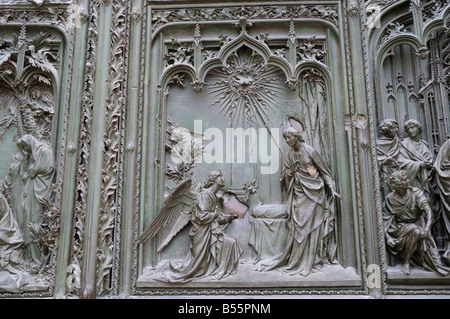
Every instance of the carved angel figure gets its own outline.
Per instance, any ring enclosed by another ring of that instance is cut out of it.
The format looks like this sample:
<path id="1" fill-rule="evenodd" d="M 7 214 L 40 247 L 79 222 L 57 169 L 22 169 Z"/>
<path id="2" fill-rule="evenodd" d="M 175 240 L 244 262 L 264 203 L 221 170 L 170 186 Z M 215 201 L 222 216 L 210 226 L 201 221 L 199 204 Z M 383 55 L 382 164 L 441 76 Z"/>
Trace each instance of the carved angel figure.
<path id="1" fill-rule="evenodd" d="M 182 263 L 172 261 L 162 264 L 156 271 L 154 279 L 160 281 L 178 283 L 184 283 L 196 279 L 212 276 L 217 280 L 236 273 L 239 259 L 243 252 L 242 248 L 236 239 L 226 234 L 221 226 L 230 222 L 239 216 L 225 212 L 221 209 L 217 192 L 226 184 L 220 170 L 210 173 L 201 190 L 192 189 L 192 180 L 188 179 L 180 183 L 167 198 L 162 209 L 152 222 L 140 237 L 138 243 L 143 243 L 147 238 L 156 236 L 165 226 L 172 225 L 169 235 L 161 241 L 158 247 L 159 253 L 167 246 L 175 235 L 191 222 L 192 226 L 189 235 L 191 244 L 189 253 Z"/>

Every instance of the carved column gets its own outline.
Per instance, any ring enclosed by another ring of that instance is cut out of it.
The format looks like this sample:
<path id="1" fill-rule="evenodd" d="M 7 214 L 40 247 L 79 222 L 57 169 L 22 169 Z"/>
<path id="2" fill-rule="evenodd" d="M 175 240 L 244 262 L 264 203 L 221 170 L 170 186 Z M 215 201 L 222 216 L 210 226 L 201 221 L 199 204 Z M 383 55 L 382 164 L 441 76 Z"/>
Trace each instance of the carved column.
<path id="1" fill-rule="evenodd" d="M 136 266 L 132 259 L 135 248 L 135 242 L 137 238 L 137 234 L 128 230 L 133 228 L 137 220 L 139 189 L 136 185 L 136 180 L 140 172 L 140 160 L 141 152 L 138 146 L 140 142 L 142 128 L 135 123 L 141 123 L 140 118 L 142 115 L 142 110 L 136 105 L 141 105 L 140 100 L 145 89 L 143 83 L 140 72 L 128 72 L 127 98 L 125 147 L 124 152 L 124 174 L 134 178 L 129 178 L 123 186 L 123 197 L 121 234 L 120 268 L 119 279 L 119 288 L 117 292 L 119 296 L 128 297 L 132 292 L 132 276 Z M 130 14 L 129 25 L 129 53 L 128 64 L 132 70 L 136 70 L 136 65 L 142 70 L 144 66 L 144 61 L 142 40 L 145 35 L 142 31 L 147 20 L 144 16 L 144 0 L 134 0 L 129 3 Z"/>
<path id="2" fill-rule="evenodd" d="M 70 92 L 71 99 L 68 118 L 71 119 L 68 126 L 68 136 L 66 144 L 66 159 L 67 157 L 65 176 L 66 185 L 63 195 L 63 211 L 75 212 L 75 204 L 76 192 L 74 192 L 78 168 L 78 159 L 79 141 L 81 133 L 80 126 L 81 111 L 83 102 L 84 76 L 87 51 L 88 15 L 88 0 L 81 0 L 76 4 L 72 5 L 68 22 L 71 27 L 70 30 L 73 41 L 71 45 L 73 49 L 73 56 L 71 57 L 75 63 L 71 79 L 67 80 L 71 83 Z M 61 232 L 69 234 L 72 236 L 59 237 L 61 241 L 60 246 L 61 250 L 58 256 L 56 280 L 55 281 L 55 298 L 61 298 L 70 294 L 75 290 L 79 289 L 80 279 L 80 265 L 72 258 L 74 233 L 78 228 L 75 224 L 79 222 L 77 214 L 72 214 L 69 219 L 61 221 Z"/>
<path id="3" fill-rule="evenodd" d="M 424 41 L 423 36 L 423 5 L 421 0 L 411 0 L 411 4 L 410 6 L 413 18 L 414 27 L 414 31 L 415 35 L 417 35 L 422 42 Z"/>
<path id="4" fill-rule="evenodd" d="M 347 62 L 349 70 L 350 118 L 351 128 L 354 134 L 353 147 L 355 154 L 355 168 L 360 172 L 356 176 L 356 190 L 358 194 L 358 212 L 363 215 L 363 223 L 359 225 L 364 229 L 363 245 L 362 249 L 365 254 L 362 258 L 363 274 L 365 281 L 365 288 L 374 297 L 380 297 L 380 287 L 374 287 L 368 279 L 373 265 L 380 265 L 380 253 L 378 245 L 380 239 L 379 218 L 379 213 L 376 203 L 377 194 L 373 187 L 377 178 L 377 167 L 373 157 L 374 151 L 374 139 L 373 132 L 374 120 L 370 102 L 367 97 L 368 91 L 368 51 L 366 38 L 364 1 L 348 1 L 348 20 L 347 41 L 346 46 L 351 48 L 351 52 L 346 56 L 351 59 Z M 376 277 L 377 282 L 382 281 Z M 379 272 L 374 276 L 380 276 Z"/>
<path id="5" fill-rule="evenodd" d="M 126 18 L 127 2 L 118 0 L 114 1 L 90 1 L 90 28 L 88 36 L 90 48 L 85 75 L 89 81 L 85 81 L 84 112 L 81 119 L 85 129 L 80 141 L 83 154 L 80 158 L 82 171 L 79 175 L 79 193 L 83 196 L 78 198 L 80 217 L 85 214 L 81 221 L 84 225 L 83 232 L 78 240 L 82 245 L 81 282 L 81 291 L 83 298 L 93 298 L 98 294 L 107 294 L 111 292 L 112 284 L 108 279 L 118 277 L 113 274 L 114 262 L 114 242 L 118 233 L 114 231 L 116 224 L 116 210 L 120 205 L 120 179 L 119 168 L 121 164 L 120 151 L 122 140 L 120 136 L 124 102 L 123 91 L 125 84 L 123 75 L 126 69 L 125 55 L 126 49 Z"/>

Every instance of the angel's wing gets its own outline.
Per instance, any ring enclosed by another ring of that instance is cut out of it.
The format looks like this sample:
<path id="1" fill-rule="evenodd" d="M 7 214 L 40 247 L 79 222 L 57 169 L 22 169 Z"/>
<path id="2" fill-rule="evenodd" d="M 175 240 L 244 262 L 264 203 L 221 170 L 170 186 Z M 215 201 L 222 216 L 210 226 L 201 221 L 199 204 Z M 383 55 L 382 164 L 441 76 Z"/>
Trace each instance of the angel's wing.
<path id="1" fill-rule="evenodd" d="M 189 223 L 191 219 L 191 215 L 190 213 L 182 212 L 176 220 L 176 221 L 172 223 L 174 225 L 170 225 L 170 232 L 162 239 L 160 245 L 159 243 L 158 247 L 157 251 L 160 252 L 164 249 L 179 232 Z"/>
<path id="2" fill-rule="evenodd" d="M 182 215 L 186 215 L 189 216 L 183 227 L 190 221 L 190 213 L 196 203 L 197 197 L 196 193 L 191 190 L 192 179 L 187 179 L 175 187 L 165 200 L 162 208 L 150 224 L 138 239 L 138 244 L 140 244 L 150 237 L 154 237 L 162 228 L 175 221 Z"/>

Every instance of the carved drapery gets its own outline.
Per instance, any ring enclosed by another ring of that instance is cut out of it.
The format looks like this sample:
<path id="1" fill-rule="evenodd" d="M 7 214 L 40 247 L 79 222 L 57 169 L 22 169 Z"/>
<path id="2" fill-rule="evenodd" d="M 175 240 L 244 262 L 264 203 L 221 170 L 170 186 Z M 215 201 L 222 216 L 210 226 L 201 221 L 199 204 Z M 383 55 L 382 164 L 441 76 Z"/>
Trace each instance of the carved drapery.
<path id="1" fill-rule="evenodd" d="M 432 157 L 436 156 L 440 147 L 447 140 L 448 128 L 448 92 L 443 81 L 440 45 L 445 48 L 445 33 L 448 28 L 448 1 L 405 1 L 381 3 L 372 1 L 366 8 L 372 22 L 377 21 L 366 31 L 369 36 L 368 46 L 373 50 L 368 55 L 372 59 L 370 68 L 375 72 L 372 91 L 375 97 L 372 101 L 375 105 L 375 121 L 374 134 L 377 138 L 377 150 L 379 158 L 387 154 L 387 136 L 382 130 L 383 120 L 396 120 L 398 124 L 399 149 L 400 155 L 394 157 L 400 167 L 405 169 L 404 140 L 409 141 L 411 134 L 404 124 L 409 120 L 419 121 L 419 140 L 423 140 L 423 153 Z M 413 281 L 408 281 L 408 275 L 399 280 L 395 280 L 395 270 L 391 267 L 400 261 L 384 251 L 385 232 L 379 230 L 380 253 L 386 254 L 386 260 L 382 265 L 388 275 L 384 280 L 383 292 L 400 282 L 414 285 Z M 428 194 L 434 212 L 435 226 L 432 232 L 441 255 L 445 252 L 445 231 L 442 227 L 441 209 L 432 190 Z M 434 174 L 430 171 L 428 179 L 431 186 L 423 184 L 420 188 L 433 189 Z M 378 207 L 379 217 L 384 211 L 382 205 L 387 194 L 382 192 Z M 389 15 L 390 10 L 397 10 L 402 13 L 395 17 Z M 383 172 L 380 172 L 380 183 L 385 183 Z M 386 170 L 382 163 L 378 162 L 380 171 Z M 374 5 L 379 10 L 372 10 L 370 4 Z M 408 175 L 416 184 L 416 178 Z M 390 152 L 396 154 L 392 146 Z M 378 219 L 380 225 L 386 223 Z"/>
<path id="2" fill-rule="evenodd" d="M 1 37 L 0 58 L 2 115 L 0 127 L 4 154 L 2 165 L 2 227 L 3 235 L 2 293 L 20 293 L 26 296 L 52 296 L 55 287 L 56 261 L 58 255 L 61 213 L 61 198 L 63 186 L 65 125 L 67 121 L 68 94 L 62 91 L 65 85 L 61 79 L 66 79 L 71 69 L 69 35 L 65 19 L 58 17 L 57 8 L 39 11 L 28 11 L 0 7 L 0 22 L 3 26 Z M 39 30 L 41 25 L 47 25 L 47 28 Z"/>
<path id="3" fill-rule="evenodd" d="M 167 189 L 165 183 L 166 161 L 169 156 L 165 151 L 167 123 L 179 111 L 173 101 L 185 103 L 190 99 L 201 99 L 204 94 L 211 97 L 210 112 L 214 109 L 227 121 L 236 119 L 249 126 L 268 127 L 272 118 L 256 108 L 257 104 L 266 105 L 266 112 L 278 110 L 286 117 L 293 116 L 305 122 L 308 141 L 323 154 L 334 171 L 339 171 L 334 160 L 339 157 L 346 161 L 345 157 L 334 154 L 335 134 L 347 134 L 337 128 L 336 121 L 343 121 L 342 113 L 347 107 L 338 103 L 333 107 L 333 101 L 340 101 L 345 93 L 333 83 L 333 79 L 342 75 L 338 70 L 344 61 L 335 59 L 329 48 L 334 46 L 333 51 L 335 55 L 338 46 L 339 6 L 308 5 L 297 6 L 261 7 L 254 6 L 214 8 L 160 9 L 156 6 L 150 10 L 152 23 L 150 50 L 154 50 L 155 54 L 148 76 L 153 79 L 150 85 L 150 99 L 144 103 L 152 120 L 143 125 L 151 130 L 144 136 L 153 136 L 156 141 L 144 140 L 142 147 L 147 148 L 144 159 L 146 167 L 146 185 L 154 183 L 159 187 L 152 191 L 140 184 L 142 192 L 148 195 L 141 199 L 150 210 L 139 211 L 141 227 L 146 227 L 162 204 L 164 195 Z M 151 244 L 144 242 L 141 258 L 136 245 L 135 257 L 144 260 L 136 271 L 139 277 L 142 267 L 158 262 L 158 254 Z M 284 27 L 283 35 L 254 32 L 266 19 L 281 22 Z M 301 34 L 297 22 L 323 26 L 328 30 L 318 36 Z M 224 25 L 223 34 L 213 34 L 207 27 L 212 22 Z M 344 265 L 351 262 L 353 253 L 343 253 L 346 248 L 340 247 Z M 271 99 L 282 99 L 288 95 L 292 101 L 271 104 Z M 192 34 L 181 33 L 181 27 L 192 25 Z M 350 179 L 342 176 L 344 187 L 350 189 Z M 177 96 L 181 91 L 188 95 L 182 102 Z M 340 219 L 339 226 L 341 232 L 348 224 Z M 243 62 L 249 49 L 248 67 Z M 152 290 L 143 289 L 142 294 L 154 294 Z M 349 212 L 351 208 L 343 204 L 342 210 Z M 175 171 L 171 168 L 170 177 L 176 176 Z M 278 194 L 275 185 L 272 194 Z M 269 76 L 261 76 L 265 71 Z M 239 186 L 235 190 L 239 194 Z M 235 66 L 242 65 L 242 69 Z"/>

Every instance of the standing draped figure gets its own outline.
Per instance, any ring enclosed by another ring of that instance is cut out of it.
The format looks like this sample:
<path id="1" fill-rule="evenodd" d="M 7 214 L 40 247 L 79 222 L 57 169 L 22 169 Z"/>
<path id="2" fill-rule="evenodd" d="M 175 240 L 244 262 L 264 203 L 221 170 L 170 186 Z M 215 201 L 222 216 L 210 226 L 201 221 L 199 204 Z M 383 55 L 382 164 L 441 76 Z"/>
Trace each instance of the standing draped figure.
<path id="1" fill-rule="evenodd" d="M 445 226 L 446 234 L 446 250 L 444 254 L 444 258 L 450 266 L 450 138 L 442 145 L 434 163 L 434 168 L 436 175 L 436 179 L 438 191 L 441 199 L 442 214 L 441 217 Z"/>
<path id="2" fill-rule="evenodd" d="M 390 191 L 388 179 L 393 172 L 398 169 L 398 163 L 400 143 L 398 136 L 398 122 L 392 119 L 387 119 L 380 122 L 379 131 L 380 136 L 377 142 L 377 156 L 380 172 L 380 181 L 383 198 L 385 198 Z"/>
<path id="3" fill-rule="evenodd" d="M 432 170 L 433 164 L 433 156 L 426 142 L 420 139 L 422 128 L 421 124 L 415 120 L 407 120 L 404 125 L 404 130 L 409 136 L 400 141 L 399 160 L 400 169 L 405 170 L 412 186 L 421 189 L 430 200 L 435 212 L 438 208 L 435 203 L 435 192 L 433 184 L 434 180 L 434 175 Z"/>
<path id="4" fill-rule="evenodd" d="M 52 189 L 54 166 L 55 166 L 52 149 L 46 144 L 41 142 L 31 135 L 25 135 L 17 141 L 17 145 L 23 154 L 16 159 L 17 163 L 13 163 L 11 175 L 15 180 L 15 191 L 13 195 L 14 209 L 17 213 L 17 220 L 23 235 L 25 258 L 34 262 L 39 265 L 42 264 L 41 252 L 34 242 L 29 227 L 30 223 L 37 224 L 41 224 L 42 216 L 50 200 Z"/>
<path id="5" fill-rule="evenodd" d="M 311 146 L 307 145 L 301 137 L 301 133 L 292 128 L 288 128 L 284 133 L 284 137 L 291 148 L 285 156 L 281 180 L 287 185 L 287 208 L 289 216 L 288 227 L 288 236 L 284 251 L 269 265 L 263 263 L 259 266 L 259 270 L 270 270 L 279 268 L 282 273 L 290 275 L 298 275 L 307 276 L 312 272 L 326 263 L 335 263 L 337 247 L 335 235 L 335 220 L 334 197 L 342 198 L 336 191 L 335 183 L 329 169 L 320 156 Z"/>

